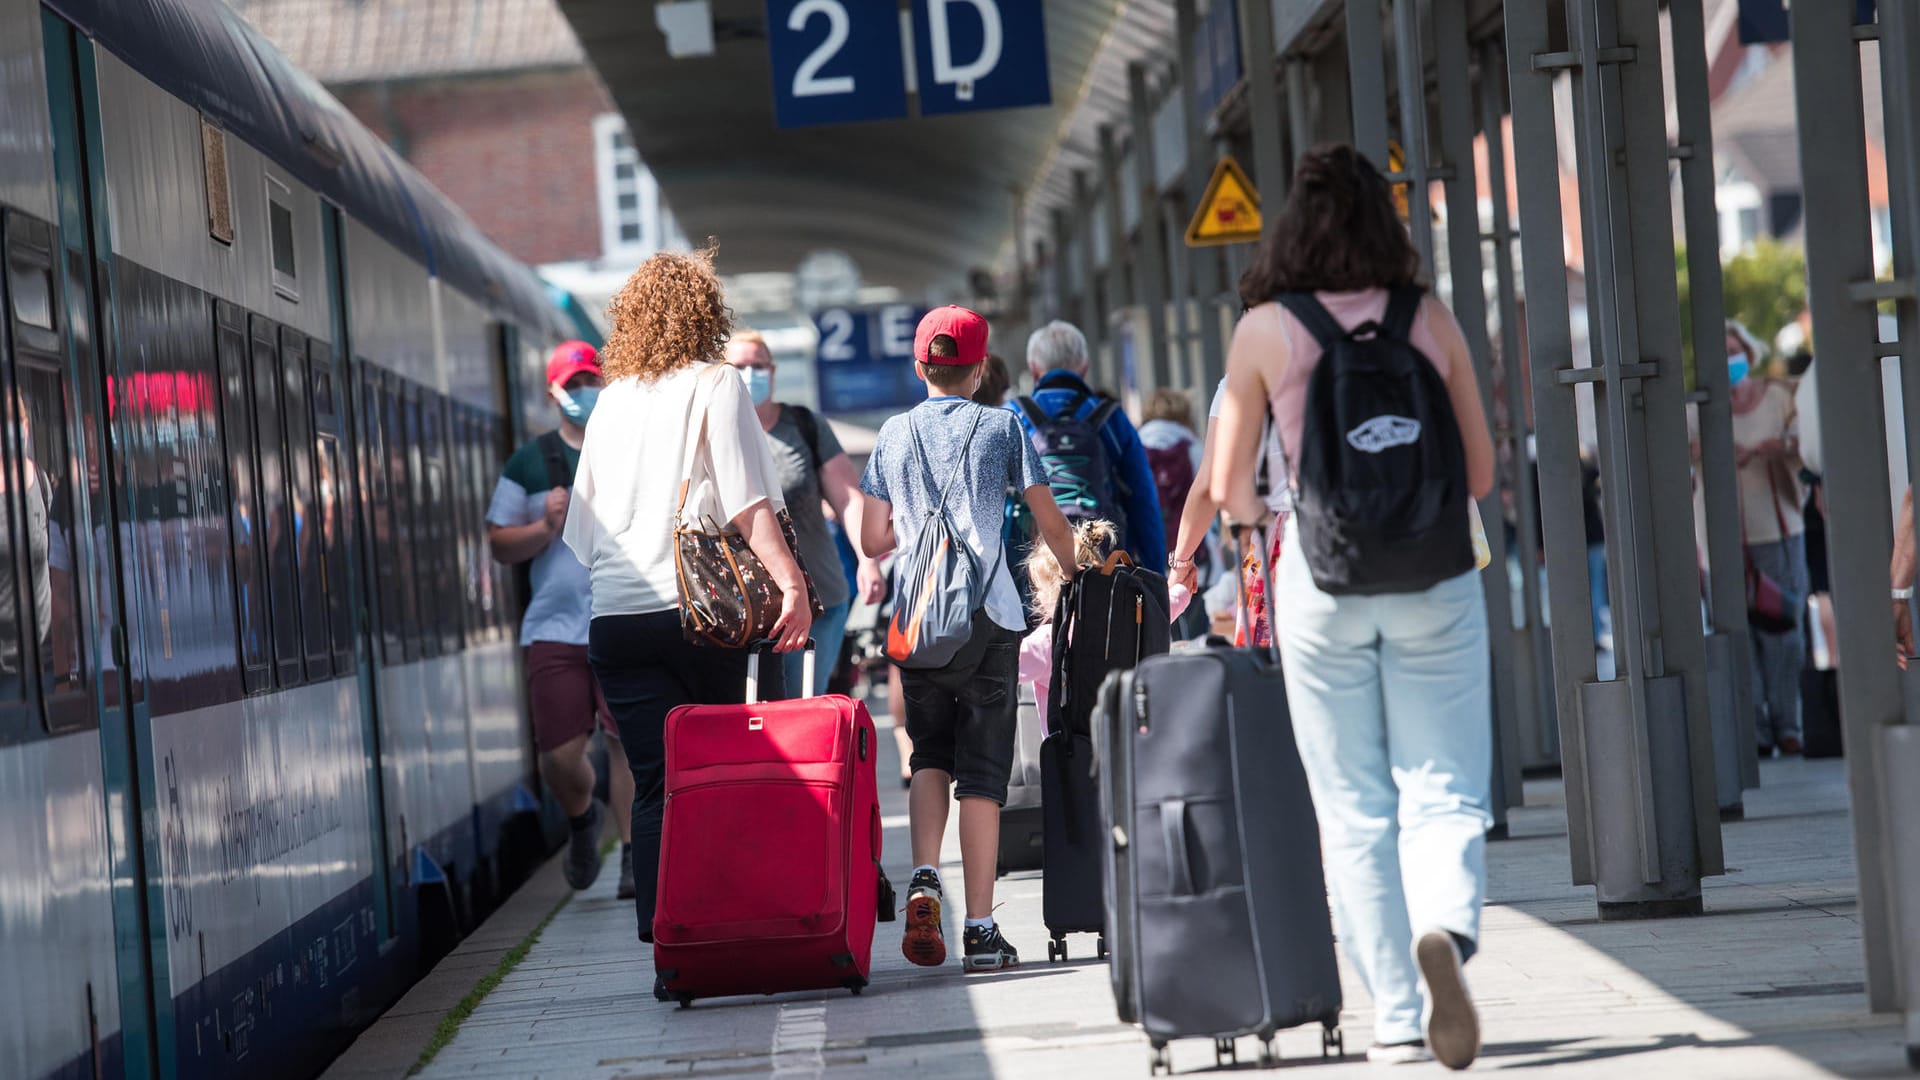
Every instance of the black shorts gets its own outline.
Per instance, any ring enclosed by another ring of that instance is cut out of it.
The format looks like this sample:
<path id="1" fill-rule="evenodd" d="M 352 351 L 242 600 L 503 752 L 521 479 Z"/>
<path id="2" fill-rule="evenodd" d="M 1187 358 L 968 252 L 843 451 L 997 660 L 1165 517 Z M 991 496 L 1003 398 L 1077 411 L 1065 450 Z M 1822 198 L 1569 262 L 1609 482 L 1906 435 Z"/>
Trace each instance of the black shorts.
<path id="1" fill-rule="evenodd" d="M 988 798 L 1001 805 L 1005 802 L 1014 753 L 1016 715 L 1019 634 L 995 625 L 982 610 L 974 616 L 972 639 L 948 665 L 939 669 L 901 669 L 901 684 L 906 706 L 906 729 L 912 741 L 911 770 L 938 769 L 953 776 L 956 796 Z"/>

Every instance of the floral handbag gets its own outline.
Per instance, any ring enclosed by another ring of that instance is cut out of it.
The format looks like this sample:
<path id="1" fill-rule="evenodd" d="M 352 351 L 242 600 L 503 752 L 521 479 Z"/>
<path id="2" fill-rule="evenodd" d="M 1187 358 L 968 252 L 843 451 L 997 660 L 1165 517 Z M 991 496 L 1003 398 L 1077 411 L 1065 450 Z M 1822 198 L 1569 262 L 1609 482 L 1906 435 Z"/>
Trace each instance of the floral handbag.
<path id="1" fill-rule="evenodd" d="M 706 441 L 707 424 L 706 391 L 711 385 L 710 376 L 703 374 L 689 406 L 683 473 L 673 525 L 676 574 L 683 634 L 690 643 L 740 649 L 770 637 L 781 612 L 783 593 L 742 534 L 705 516 L 689 518 L 686 503 L 693 487 L 698 448 Z M 790 514 L 783 508 L 777 514 L 784 540 L 800 569 L 809 593 L 810 609 L 817 620 L 824 612 L 802 558 Z"/>

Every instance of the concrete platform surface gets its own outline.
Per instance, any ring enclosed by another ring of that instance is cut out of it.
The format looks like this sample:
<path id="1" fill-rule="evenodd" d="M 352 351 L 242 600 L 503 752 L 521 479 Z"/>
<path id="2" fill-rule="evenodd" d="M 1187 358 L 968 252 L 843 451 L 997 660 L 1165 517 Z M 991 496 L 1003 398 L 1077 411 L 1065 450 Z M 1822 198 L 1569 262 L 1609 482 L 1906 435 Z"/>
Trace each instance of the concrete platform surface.
<path id="1" fill-rule="evenodd" d="M 1867 1013 L 1842 763 L 1767 762 L 1763 787 L 1747 797 L 1748 819 L 1725 828 L 1729 874 L 1709 881 L 1704 917 L 1633 923 L 1598 923 L 1590 890 L 1569 887 L 1564 818 L 1557 781 L 1529 784 L 1528 807 L 1512 816 L 1514 838 L 1490 845 L 1491 893 L 1481 952 L 1468 971 L 1482 1010 L 1486 1049 L 1475 1069 L 1551 1076 L 1737 1078 L 1909 1075 L 1897 1019 Z M 701 1002 L 685 1011 L 652 1000 L 650 959 L 637 941 L 632 907 L 614 898 L 612 873 L 561 910 L 527 958 L 479 1007 L 423 1076 L 617 1079 L 770 1075 L 781 1077 L 1115 1077 L 1147 1074 L 1148 1040 L 1115 1017 L 1107 967 L 1092 959 L 1093 937 L 1073 937 L 1074 960 L 1048 964 L 1038 874 L 1013 875 L 1001 882 L 999 918 L 1026 961 L 1019 969 L 987 977 L 910 966 L 898 953 L 899 923 L 882 924 L 875 948 L 874 983 L 862 997 L 836 992 Z M 1372 1075 L 1364 1056 L 1372 1025 L 1368 1000 L 1344 961 L 1346 1057 L 1323 1061 L 1317 1027 L 1281 1034 L 1282 1068 L 1310 1067 L 1314 1076 Z M 904 797 L 897 783 L 883 784 L 888 873 L 898 883 L 908 875 Z M 1200 1040 L 1172 1046 L 1176 1072 L 1216 1070 L 1212 1045 Z M 1243 1038 L 1237 1071 L 1253 1072 L 1257 1045 Z M 947 877 L 958 886 L 957 846 L 949 840 Z M 1442 1072 L 1429 1065 L 1399 1070 L 1408 1076 Z M 958 938 L 958 913 L 950 911 L 949 940 Z M 882 780 L 894 775 L 891 758 L 882 758 Z"/>

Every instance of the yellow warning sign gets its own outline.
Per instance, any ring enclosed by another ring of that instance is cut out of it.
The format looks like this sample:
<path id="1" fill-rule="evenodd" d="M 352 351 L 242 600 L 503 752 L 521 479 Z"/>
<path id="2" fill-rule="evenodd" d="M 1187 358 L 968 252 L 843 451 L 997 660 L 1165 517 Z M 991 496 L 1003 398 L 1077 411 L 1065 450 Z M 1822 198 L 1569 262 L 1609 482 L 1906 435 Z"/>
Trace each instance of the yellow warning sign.
<path id="1" fill-rule="evenodd" d="M 1231 157 L 1223 157 L 1216 165 L 1198 209 L 1186 232 L 1186 245 L 1193 247 L 1258 241 L 1262 234 L 1262 219 L 1257 191 L 1245 173 Z"/>

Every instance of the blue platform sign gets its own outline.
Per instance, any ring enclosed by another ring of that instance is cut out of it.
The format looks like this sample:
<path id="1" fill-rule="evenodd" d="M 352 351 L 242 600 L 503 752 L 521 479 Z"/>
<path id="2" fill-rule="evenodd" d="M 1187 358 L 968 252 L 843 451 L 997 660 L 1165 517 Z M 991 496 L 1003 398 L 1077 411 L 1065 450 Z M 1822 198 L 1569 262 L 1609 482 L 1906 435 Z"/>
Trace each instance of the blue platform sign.
<path id="1" fill-rule="evenodd" d="M 770 43 L 776 123 L 782 128 L 906 117 L 907 97 L 901 46 L 900 14 L 895 0 L 767 0 L 767 32 Z"/>
<path id="2" fill-rule="evenodd" d="M 1039 0 L 913 0 L 915 67 L 921 114 L 934 115 L 1051 104 L 1043 8 Z"/>
<path id="3" fill-rule="evenodd" d="M 821 410 L 827 414 L 907 408 L 926 397 L 925 387 L 914 370 L 912 351 L 915 331 L 926 309 L 908 303 L 863 308 L 849 307 L 823 309 L 813 317 L 820 339 L 816 357 L 816 375 Z"/>
<path id="4" fill-rule="evenodd" d="M 1741 44 L 1748 45 L 1786 42 L 1790 40 L 1791 23 L 1788 0 L 1740 0 L 1738 15 L 1738 38 Z M 1865 25 L 1875 22 L 1875 0 L 1855 0 L 1856 24 Z M 1837 0 L 1818 0 L 1818 2 L 1837 2 Z"/>
<path id="5" fill-rule="evenodd" d="M 1233 0 L 1214 0 L 1195 38 L 1192 49 L 1194 70 L 1199 74 L 1195 100 L 1196 122 L 1204 129 L 1217 106 L 1239 82 L 1243 72 L 1238 26 L 1237 3 Z"/>

